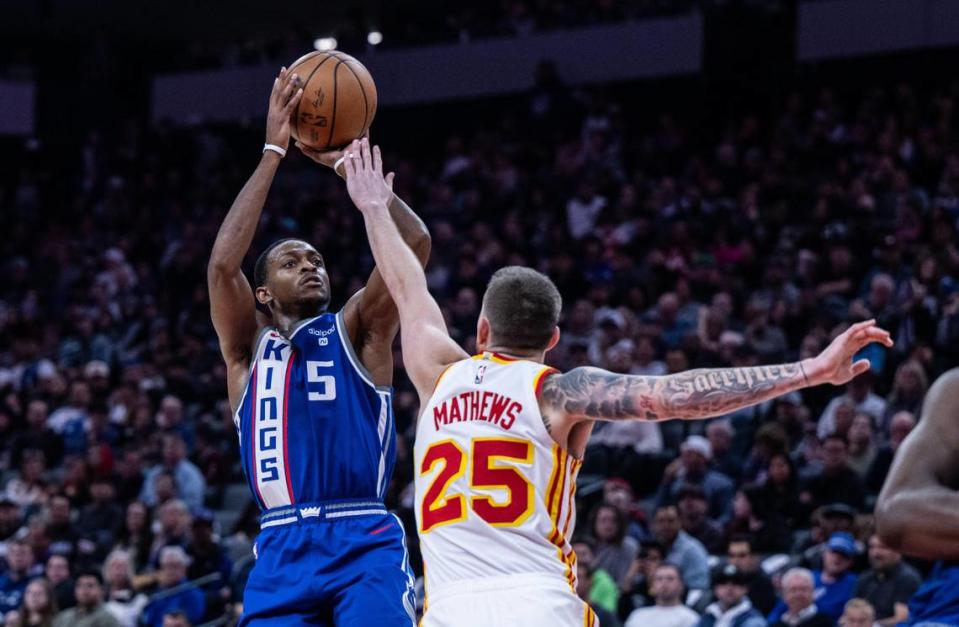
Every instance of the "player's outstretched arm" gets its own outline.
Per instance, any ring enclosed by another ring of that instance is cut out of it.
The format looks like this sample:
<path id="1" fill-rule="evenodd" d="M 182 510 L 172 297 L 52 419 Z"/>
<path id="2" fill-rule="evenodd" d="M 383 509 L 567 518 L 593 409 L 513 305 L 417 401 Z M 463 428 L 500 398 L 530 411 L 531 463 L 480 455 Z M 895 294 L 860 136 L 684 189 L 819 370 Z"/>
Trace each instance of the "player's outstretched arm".
<path id="1" fill-rule="evenodd" d="M 955 560 L 959 558 L 959 449 L 959 369 L 953 369 L 942 375 L 930 388 L 923 405 L 921 420 L 900 446 L 875 508 L 878 532 L 884 543 L 896 550 L 911 556 L 932 560 L 942 559 Z"/>
<path id="2" fill-rule="evenodd" d="M 347 151 L 346 167 L 348 191 L 352 200 L 363 215 L 372 252 L 383 281 L 398 309 L 405 368 L 423 401 L 431 394 L 434 384 L 448 365 L 467 357 L 466 353 L 450 338 L 440 308 L 428 291 L 425 274 L 422 266 L 401 236 L 396 223 L 390 214 L 389 205 L 393 197 L 392 187 L 393 173 L 383 176 L 381 155 L 378 147 L 370 148 L 369 143 L 355 141 Z"/>
<path id="3" fill-rule="evenodd" d="M 221 350 L 229 370 L 228 383 L 231 405 L 238 403 L 258 326 L 253 292 L 241 269 L 242 262 L 252 242 L 268 192 L 280 160 L 280 155 L 271 151 L 265 151 L 256 169 L 238 195 L 219 229 L 208 264 L 208 287 L 213 323 L 218 336 Z M 289 116 L 303 92 L 298 86 L 298 77 L 283 68 L 275 81 L 270 98 L 266 136 L 267 143 L 286 149 L 290 135 Z"/>
<path id="4" fill-rule="evenodd" d="M 377 265 L 373 270 L 364 288 L 351 297 L 343 309 L 344 320 L 351 340 L 363 364 L 370 372 L 377 384 L 388 385 L 392 382 L 392 344 L 399 327 L 399 314 Z M 411 249 L 421 266 L 425 267 L 431 248 L 431 239 L 426 225 L 400 197 L 394 193 L 389 203 L 389 212 L 403 240 Z M 296 146 L 309 158 L 327 167 L 334 168 L 337 174 L 345 178 L 345 166 L 341 160 L 345 151 L 317 151 L 297 142 Z M 363 137 L 360 145 L 369 144 L 369 137 Z"/>
<path id="5" fill-rule="evenodd" d="M 744 408 L 804 387 L 828 383 L 840 385 L 869 369 L 867 360 L 852 361 L 853 355 L 870 343 L 878 341 L 889 347 L 893 344 L 887 332 L 875 326 L 874 319 L 854 325 L 838 337 L 817 357 L 794 363 L 740 368 L 698 369 L 661 377 L 633 376 L 612 373 L 598 368 L 583 367 L 546 379 L 541 390 L 541 405 L 547 418 L 573 421 L 593 419 L 606 420 L 633 419 L 655 420 L 708 418 Z"/>

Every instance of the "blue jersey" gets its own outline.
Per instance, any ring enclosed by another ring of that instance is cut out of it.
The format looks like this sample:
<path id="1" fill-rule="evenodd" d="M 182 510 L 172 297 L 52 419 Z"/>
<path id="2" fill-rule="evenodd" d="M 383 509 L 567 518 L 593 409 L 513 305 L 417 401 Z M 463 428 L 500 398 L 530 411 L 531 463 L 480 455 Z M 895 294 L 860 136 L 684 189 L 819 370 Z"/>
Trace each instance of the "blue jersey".
<path id="1" fill-rule="evenodd" d="M 926 580 L 909 602 L 910 615 L 906 625 L 922 625 L 926 624 L 945 625 L 959 625 L 959 564 L 952 562 L 938 562 Z"/>
<path id="2" fill-rule="evenodd" d="M 272 327 L 264 328 L 257 341 L 248 382 L 234 419 L 238 431 L 243 468 L 255 498 L 263 510 L 296 504 L 343 499 L 383 500 L 393 468 L 395 457 L 395 431 L 392 409 L 392 388 L 375 385 L 351 347 L 342 312 L 336 315 L 328 313 L 299 323 L 287 339 Z"/>

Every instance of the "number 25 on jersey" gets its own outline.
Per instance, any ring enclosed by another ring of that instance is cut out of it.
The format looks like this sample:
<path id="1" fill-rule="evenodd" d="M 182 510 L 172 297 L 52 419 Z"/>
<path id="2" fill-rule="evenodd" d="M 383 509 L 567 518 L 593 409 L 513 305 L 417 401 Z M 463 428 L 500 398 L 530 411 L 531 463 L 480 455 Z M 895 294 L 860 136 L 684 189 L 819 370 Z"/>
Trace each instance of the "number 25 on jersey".
<path id="1" fill-rule="evenodd" d="M 451 484 L 469 469 L 470 509 L 483 520 L 493 526 L 519 526 L 534 512 L 534 487 L 513 464 L 531 465 L 533 460 L 533 447 L 530 441 L 510 438 L 476 438 L 471 441 L 471 450 L 469 455 L 453 440 L 438 441 L 428 447 L 418 470 L 423 476 L 436 473 L 423 498 L 421 514 L 421 533 L 425 533 L 436 527 L 465 520 L 468 514 L 465 494 L 448 493 Z M 498 502 L 489 496 L 475 493 L 476 489 L 504 491 L 509 496 L 505 502 Z"/>

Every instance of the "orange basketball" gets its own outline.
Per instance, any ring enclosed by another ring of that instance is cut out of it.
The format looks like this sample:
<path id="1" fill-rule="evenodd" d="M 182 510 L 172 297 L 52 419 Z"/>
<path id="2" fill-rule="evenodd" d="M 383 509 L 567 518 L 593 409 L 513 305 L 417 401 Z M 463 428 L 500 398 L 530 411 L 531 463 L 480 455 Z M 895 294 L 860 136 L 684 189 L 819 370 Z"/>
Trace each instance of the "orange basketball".
<path id="1" fill-rule="evenodd" d="M 351 56 L 335 50 L 313 52 L 303 56 L 289 66 L 289 70 L 296 73 L 302 82 L 304 92 L 293 114 L 292 125 L 292 134 L 295 139 L 312 148 L 320 150 L 339 149 L 365 134 L 373 121 L 377 105 L 377 94 L 375 85 L 369 72 L 361 63 Z"/>

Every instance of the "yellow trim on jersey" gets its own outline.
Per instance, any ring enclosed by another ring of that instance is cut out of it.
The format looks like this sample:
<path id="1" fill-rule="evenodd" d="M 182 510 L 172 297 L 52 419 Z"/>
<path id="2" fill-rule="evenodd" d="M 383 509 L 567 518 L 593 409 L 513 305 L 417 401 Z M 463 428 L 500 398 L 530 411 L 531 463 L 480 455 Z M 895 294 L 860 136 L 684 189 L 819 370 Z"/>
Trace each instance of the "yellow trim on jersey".
<path id="1" fill-rule="evenodd" d="M 459 362 L 455 362 L 448 365 L 439 376 L 434 384 L 433 389 L 430 396 L 434 394 L 439 387 L 441 383 L 444 378 L 449 372 Z"/>
<path id="2" fill-rule="evenodd" d="M 534 376 L 533 381 L 533 386 L 534 396 L 538 398 L 539 397 L 540 387 L 542 383 L 542 379 L 548 374 L 555 373 L 559 371 L 551 367 L 547 366 L 542 369 Z"/>
<path id="3" fill-rule="evenodd" d="M 546 494 L 546 504 L 552 527 L 550 534 L 547 538 L 549 542 L 557 547 L 557 555 L 560 561 L 564 565 L 565 575 L 572 591 L 575 595 L 575 575 L 573 571 L 575 560 L 575 554 L 572 550 L 568 555 L 563 551 L 566 543 L 564 535 L 559 529 L 559 521 L 561 506 L 565 496 L 563 492 L 567 467 L 568 453 L 555 442 L 553 448 L 553 455 L 554 463 L 548 490 Z M 550 499 L 555 495 L 555 500 Z"/>
<path id="4" fill-rule="evenodd" d="M 575 496 L 577 489 L 577 479 L 579 470 L 584 462 L 571 456 L 571 465 L 569 473 L 570 477 L 570 484 L 568 504 L 567 514 L 565 522 L 563 526 L 563 535 L 569 535 L 572 517 L 575 507 Z"/>
<path id="5" fill-rule="evenodd" d="M 490 351 L 486 351 L 486 352 L 472 356 L 472 360 L 481 360 L 485 359 L 501 365 L 509 365 L 517 362 L 519 359 L 505 359 Z"/>
<path id="6" fill-rule="evenodd" d="M 432 443 L 424 454 L 424 459 L 433 448 L 441 444 L 449 443 L 453 445 L 460 454 L 458 470 L 446 480 L 432 503 L 427 504 L 425 500 L 426 496 L 434 486 L 432 481 L 424 494 L 424 500 L 420 506 L 431 513 L 455 501 L 460 502 L 460 516 L 453 518 L 447 519 L 434 523 L 427 529 L 420 528 L 420 533 L 425 534 L 439 527 L 461 521 L 466 519 L 468 515 L 468 510 L 466 506 L 466 499 L 460 494 L 455 494 L 447 499 L 446 494 L 452 483 L 465 474 L 467 467 L 467 454 L 454 439 L 445 439 Z M 445 470 L 449 461 L 447 457 L 439 457 L 434 459 L 427 469 L 420 475 L 425 475 L 431 473 L 438 462 L 443 461 L 443 469 L 437 473 L 437 477 Z M 443 501 L 437 505 L 437 501 Z"/>
<path id="7" fill-rule="evenodd" d="M 532 465 L 534 453 L 532 442 L 521 438 L 508 438 L 500 436 L 496 437 L 475 438 L 471 440 L 471 459 L 470 488 L 497 488 L 506 490 L 509 494 L 509 499 L 504 503 L 498 503 L 488 496 L 482 495 L 470 497 L 470 508 L 476 513 L 475 505 L 478 501 L 485 503 L 492 509 L 504 509 L 512 505 L 514 497 L 513 491 L 504 484 L 474 484 L 474 478 L 476 466 L 476 443 L 481 441 L 519 443 L 524 445 L 526 453 L 524 458 L 514 457 L 501 454 L 488 456 L 486 468 L 490 470 L 510 470 L 526 484 L 526 500 L 527 504 L 525 510 L 513 520 L 508 522 L 490 522 L 480 514 L 480 518 L 493 527 L 517 527 L 523 524 L 535 511 L 535 490 L 533 485 L 524 474 L 511 465 L 504 465 L 496 464 L 496 460 L 509 460 L 519 464 Z"/>

